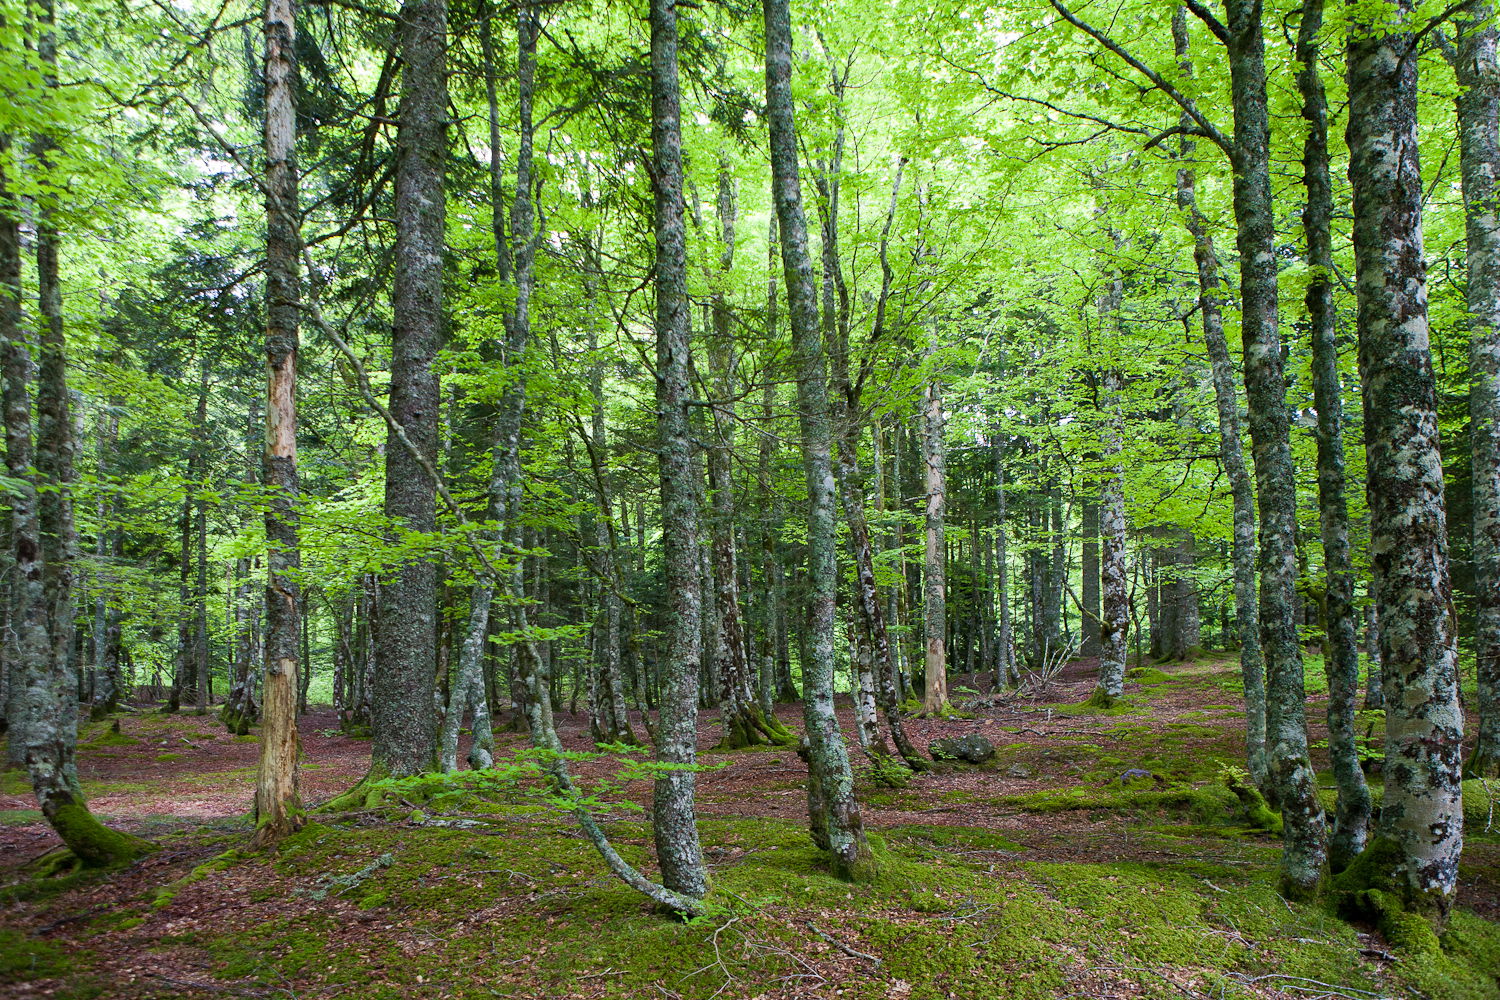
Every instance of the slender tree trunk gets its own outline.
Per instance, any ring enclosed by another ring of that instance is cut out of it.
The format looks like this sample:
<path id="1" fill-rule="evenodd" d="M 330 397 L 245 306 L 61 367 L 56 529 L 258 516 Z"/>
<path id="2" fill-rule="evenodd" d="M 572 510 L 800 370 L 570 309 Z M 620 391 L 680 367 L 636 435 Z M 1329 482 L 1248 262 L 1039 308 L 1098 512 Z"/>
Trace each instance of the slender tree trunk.
<path id="1" fill-rule="evenodd" d="M 945 552 L 946 474 L 945 416 L 943 412 L 941 390 L 934 375 L 929 374 L 924 389 L 925 395 L 922 446 L 926 493 L 925 516 L 925 554 L 923 570 L 924 593 L 925 677 L 923 711 L 927 714 L 940 714 L 948 705 L 947 680 Z"/>
<path id="2" fill-rule="evenodd" d="M 1466 233 L 1466 305 L 1470 328 L 1470 407 L 1476 672 L 1478 680 L 1478 734 L 1465 771 L 1467 777 L 1488 777 L 1500 770 L 1500 187 L 1500 63 L 1496 63 L 1500 34 L 1490 22 L 1494 12 L 1491 4 L 1478 4 L 1459 17 L 1457 50 L 1447 47 L 1460 89 L 1457 105 Z"/>
<path id="3" fill-rule="evenodd" d="M 995 471 L 996 575 L 995 585 L 998 609 L 996 688 L 1014 682 L 1016 676 L 1014 639 L 1009 596 L 1009 565 L 1005 452 L 1001 436 L 997 433 L 992 438 Z"/>
<path id="4" fill-rule="evenodd" d="M 447 0 L 406 0 L 399 20 L 402 74 L 396 165 L 396 231 L 390 412 L 416 449 L 431 460 L 437 455 L 440 400 L 439 377 L 432 364 L 445 328 L 443 274 L 445 211 L 444 165 L 447 154 Z M 372 777 L 414 775 L 432 770 L 436 763 L 437 726 L 432 693 L 437 638 L 435 565 L 428 556 L 405 559 L 382 587 L 373 706 Z M 404 532 L 432 532 L 436 525 L 434 481 L 393 431 L 387 437 L 385 511 L 398 531 L 391 544 L 400 544 Z"/>
<path id="5" fill-rule="evenodd" d="M 1099 523 L 1101 539 L 1100 584 L 1102 603 L 1100 629 L 1100 658 L 1096 688 L 1090 700 L 1103 708 L 1113 705 L 1122 697 L 1126 663 L 1126 644 L 1129 622 L 1127 539 L 1122 454 L 1124 433 L 1120 409 L 1120 376 L 1114 368 L 1108 368 L 1102 374 L 1103 412 L 1109 415 L 1103 433 L 1103 478 L 1100 485 Z M 1117 271 L 1112 277 L 1099 307 L 1106 328 L 1119 331 L 1124 291 L 1124 279 Z"/>
<path id="6" fill-rule="evenodd" d="M 808 534 L 810 596 L 803 663 L 805 720 L 809 771 L 809 817 L 814 843 L 829 852 L 836 874 L 850 878 L 862 877 L 872 861 L 854 791 L 852 773 L 833 705 L 834 618 L 837 581 L 834 493 L 828 399 L 813 272 L 801 192 L 792 93 L 792 37 L 789 7 L 786 0 L 764 0 L 767 110 L 770 132 L 773 198 L 780 225 L 782 259 L 798 380 L 797 390 L 804 468 L 809 493 Z"/>
<path id="7" fill-rule="evenodd" d="M 1303 101 L 1302 114 L 1310 127 L 1302 155 L 1307 202 L 1302 216 L 1311 278 L 1305 298 L 1312 338 L 1312 377 L 1317 420 L 1319 508 L 1325 570 L 1327 647 L 1324 658 L 1329 685 L 1328 723 L 1330 753 L 1338 794 L 1329 846 L 1330 868 L 1342 871 L 1365 846 L 1371 812 L 1371 797 L 1361 767 L 1354 729 L 1359 683 L 1358 642 L 1354 602 L 1354 575 L 1348 535 L 1349 519 L 1344 493 L 1345 475 L 1343 420 L 1333 287 L 1332 215 L 1333 205 L 1327 138 L 1327 104 L 1319 66 L 1324 0 L 1305 0 L 1297 39 L 1298 85 Z"/>
<path id="8" fill-rule="evenodd" d="M 1241 275 L 1244 369 L 1260 519 L 1260 622 L 1268 688 L 1269 771 L 1283 815 L 1285 840 L 1281 869 L 1282 890 L 1297 897 L 1315 893 L 1324 873 L 1326 825 L 1307 749 L 1303 669 L 1295 622 L 1297 569 L 1295 545 L 1296 495 L 1278 320 L 1275 222 L 1270 175 L 1270 147 L 1261 0 L 1227 0 L 1228 42 L 1234 122 L 1233 192 Z"/>
<path id="9" fill-rule="evenodd" d="M 662 523 L 667 595 L 665 665 L 657 737 L 657 761 L 670 765 L 692 765 L 696 759 L 697 714 L 702 603 L 697 564 L 698 516 L 688 413 L 689 391 L 690 304 L 687 296 L 677 12 L 672 0 L 650 0 L 656 317 L 656 393 Z M 707 890 L 706 876 L 696 824 L 694 772 L 675 769 L 662 772 L 655 782 L 653 797 L 653 832 L 664 885 L 674 892 L 699 899 Z"/>
<path id="10" fill-rule="evenodd" d="M 1383 12 L 1383 23 L 1351 25 L 1347 53 L 1349 100 L 1347 134 L 1353 202 L 1359 341 L 1371 529 L 1370 547 L 1386 694 L 1385 789 L 1377 835 L 1346 874 L 1355 884 L 1366 878 L 1395 893 L 1403 904 L 1443 924 L 1456 892 L 1463 820 L 1460 786 L 1463 719 L 1459 704 L 1456 648 L 1449 611 L 1450 589 L 1443 482 L 1434 376 L 1431 367 L 1421 220 L 1423 190 L 1417 146 L 1417 73 L 1410 3 L 1402 0 Z"/>
<path id="11" fill-rule="evenodd" d="M 1223 321 L 1219 259 L 1206 221 L 1196 209 L 1195 170 L 1185 165 L 1177 173 L 1177 201 L 1193 240 L 1203 334 L 1210 361 L 1218 421 L 1220 463 L 1230 484 L 1233 529 L 1232 556 L 1236 631 L 1246 711 L 1247 765 L 1253 782 L 1261 791 L 1271 792 L 1266 750 L 1266 697 L 1264 664 L 1261 650 L 1258 595 L 1256 589 L 1256 522 L 1254 486 L 1244 459 L 1235 372 L 1228 350 Z M 1180 13 L 1174 24 L 1178 58 L 1186 73 L 1191 71 L 1185 22 Z M 1187 164 L 1194 162 L 1195 143 L 1187 139 L 1181 145 L 1181 159 Z"/>
<path id="12" fill-rule="evenodd" d="M 1100 510 L 1098 500 L 1086 496 L 1081 503 L 1082 556 L 1081 579 L 1082 601 L 1079 655 L 1083 657 L 1100 656 L 1102 651 L 1100 632 L 1101 613 L 1100 550 Z"/>

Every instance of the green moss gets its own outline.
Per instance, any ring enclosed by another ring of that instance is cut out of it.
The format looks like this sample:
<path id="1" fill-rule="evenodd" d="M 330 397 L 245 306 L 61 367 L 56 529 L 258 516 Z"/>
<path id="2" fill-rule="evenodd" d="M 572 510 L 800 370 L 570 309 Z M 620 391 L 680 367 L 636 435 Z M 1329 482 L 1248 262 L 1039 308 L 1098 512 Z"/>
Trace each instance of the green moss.
<path id="1" fill-rule="evenodd" d="M 157 848 L 151 842 L 104 826 L 85 806 L 70 801 L 58 807 L 50 818 L 51 825 L 72 853 L 87 867 L 103 868 L 126 864 Z"/>
<path id="2" fill-rule="evenodd" d="M 90 749 L 139 745 L 142 741 L 138 738 L 126 735 L 118 732 L 106 731 L 105 733 L 87 742 L 80 745 L 80 749 Z"/>
<path id="3" fill-rule="evenodd" d="M 1128 669 L 1125 677 L 1143 684 L 1156 684 L 1174 680 L 1173 675 L 1154 667 L 1141 666 Z"/>
<path id="4" fill-rule="evenodd" d="M 171 752 L 158 754 L 154 757 L 154 761 L 168 763 L 181 761 L 188 758 L 186 754 Z"/>
<path id="5" fill-rule="evenodd" d="M 52 942 L 35 937 L 13 928 L 0 928 L 0 984 L 16 984 L 57 977 L 69 971 L 71 965 L 69 951 Z"/>

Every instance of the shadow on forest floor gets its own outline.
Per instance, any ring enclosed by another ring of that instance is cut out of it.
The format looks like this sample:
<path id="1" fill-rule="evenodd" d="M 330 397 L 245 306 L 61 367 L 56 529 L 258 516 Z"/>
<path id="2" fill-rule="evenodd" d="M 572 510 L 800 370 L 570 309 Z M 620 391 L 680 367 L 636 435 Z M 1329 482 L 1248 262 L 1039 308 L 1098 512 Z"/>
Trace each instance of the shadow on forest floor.
<path id="1" fill-rule="evenodd" d="M 703 755 L 721 768 L 698 776 L 702 839 L 712 871 L 714 914 L 684 925 L 653 914 L 645 900 L 613 879 L 569 822 L 525 790 L 393 813 L 322 816 L 272 857 L 243 855 L 256 754 L 254 739 L 229 737 L 210 717 L 125 715 L 118 734 L 93 724 L 81 734 L 79 768 L 95 810 L 164 847 L 128 870 L 59 887 L 27 882 L 23 865 L 56 845 L 16 771 L 0 773 L 0 874 L 8 906 L 0 917 L 0 995 L 119 998 L 282 997 L 387 1000 L 463 998 L 1048 998 L 1425 997 L 1447 1000 L 1500 996 L 1500 838 L 1487 833 L 1488 800 L 1473 805 L 1461 903 L 1440 955 L 1395 955 L 1377 935 L 1274 893 L 1278 841 L 1250 825 L 1222 779 L 1244 756 L 1236 662 L 1211 658 L 1134 672 L 1125 709 L 1091 715 L 1080 705 L 1092 683 L 1091 663 L 1075 663 L 1036 698 L 957 697 L 972 718 L 909 721 L 916 742 L 979 731 L 1000 751 L 985 768 L 947 768 L 892 789 L 861 775 L 860 796 L 882 867 L 872 884 L 850 885 L 829 877 L 804 833 L 804 766 L 790 750 Z M 313 804 L 349 787 L 368 766 L 368 741 L 341 736 L 329 711 L 304 717 L 304 795 Z M 650 833 L 637 812 L 619 808 L 608 825 L 623 855 L 650 868 Z M 585 720 L 559 714 L 569 749 L 588 749 Z M 608 776 L 606 758 L 580 766 L 584 781 Z M 700 745 L 707 752 L 721 735 L 706 712 Z M 622 799 L 649 802 L 649 784 L 630 782 Z M 783 722 L 798 724 L 798 708 L 783 707 Z M 496 734 L 502 747 L 521 744 L 514 734 Z"/>

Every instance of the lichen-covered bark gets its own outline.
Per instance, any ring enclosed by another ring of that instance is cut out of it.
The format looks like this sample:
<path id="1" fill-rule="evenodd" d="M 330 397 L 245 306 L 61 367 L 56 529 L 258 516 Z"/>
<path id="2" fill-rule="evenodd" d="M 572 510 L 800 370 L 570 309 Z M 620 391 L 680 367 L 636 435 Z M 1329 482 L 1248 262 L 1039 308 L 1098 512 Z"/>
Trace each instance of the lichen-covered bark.
<path id="1" fill-rule="evenodd" d="M 259 767 L 255 793 L 256 844 L 269 845 L 300 827 L 297 717 L 302 619 L 298 503 L 296 383 L 300 298 L 298 177 L 296 159 L 296 91 L 295 0 L 267 0 L 264 19 L 266 89 L 264 131 L 266 155 L 267 253 L 266 359 L 267 397 L 263 479 L 268 493 L 265 525 L 267 546 L 266 624 Z"/>
<path id="2" fill-rule="evenodd" d="M 792 37 L 788 0 L 764 0 L 767 112 L 769 125 L 773 199 L 780 226 L 782 259 L 797 376 L 797 396 L 804 469 L 809 495 L 808 517 L 809 595 L 804 664 L 804 709 L 809 769 L 809 819 L 816 843 L 830 853 L 835 872 L 844 877 L 860 877 L 872 861 L 854 791 L 852 771 L 833 706 L 834 619 L 837 578 L 834 508 L 835 496 L 826 380 L 813 272 L 802 200 L 792 94 Z"/>
<path id="3" fill-rule="evenodd" d="M 998 624 L 996 670 L 996 688 L 1009 684 L 1015 678 L 1014 641 L 1009 594 L 1009 571 L 1005 450 L 1001 435 L 997 433 L 992 436 L 991 446 L 993 451 L 995 476 L 996 570 L 995 588 L 998 607 Z"/>
<path id="4" fill-rule="evenodd" d="M 1349 518 L 1344 494 L 1345 470 L 1342 399 L 1336 338 L 1336 314 L 1333 294 L 1332 195 L 1327 138 L 1327 103 L 1318 64 L 1324 0 L 1305 0 L 1297 39 L 1298 87 L 1302 97 L 1302 115 L 1309 127 L 1302 154 L 1306 195 L 1303 223 L 1310 278 L 1305 298 L 1312 341 L 1312 377 L 1317 424 L 1319 508 L 1325 575 L 1327 649 L 1324 658 L 1329 685 L 1328 721 L 1330 754 L 1338 795 L 1329 845 L 1329 862 L 1333 871 L 1343 870 L 1364 847 L 1371 814 L 1371 798 L 1360 763 L 1354 728 L 1359 681 L 1358 644 L 1354 602 L 1354 575 L 1348 534 Z"/>
<path id="5" fill-rule="evenodd" d="M 1226 4 L 1232 105 L 1234 109 L 1233 197 L 1240 265 L 1241 313 L 1245 380 L 1259 507 L 1260 584 L 1259 616 L 1267 682 L 1269 775 L 1285 820 L 1281 872 L 1282 888 L 1292 896 L 1313 893 L 1323 877 L 1326 825 L 1307 749 L 1303 668 L 1294 615 L 1296 604 L 1296 496 L 1278 318 L 1275 221 L 1270 178 L 1270 145 L 1261 0 L 1231 0 Z"/>
<path id="6" fill-rule="evenodd" d="M 447 156 L 447 0 L 406 0 L 399 19 L 402 78 L 396 150 L 395 203 L 396 232 L 389 411 L 416 449 L 430 461 L 437 455 L 440 400 L 439 377 L 432 364 L 446 323 L 443 289 L 445 210 L 444 164 Z M 382 585 L 373 698 L 372 774 L 411 775 L 430 771 L 436 764 L 437 723 L 432 693 L 437 635 L 435 566 L 421 556 L 404 560 Z M 392 428 L 386 442 L 385 512 L 398 531 L 423 533 L 435 530 L 436 483 Z"/>
<path id="7" fill-rule="evenodd" d="M 34 217 L 39 321 L 36 390 L 36 440 L 32 442 L 30 358 L 21 326 L 20 247 L 17 212 L 3 171 L 11 161 L 9 142 L 0 137 L 0 339 L 4 372 L 3 401 L 16 594 L 12 617 L 12 662 L 21 674 L 21 718 L 8 737 L 22 740 L 24 762 L 42 814 L 64 843 L 85 866 L 105 866 L 123 863 L 152 848 L 148 843 L 105 827 L 87 809 L 76 770 L 77 680 L 70 657 L 74 638 L 74 566 L 79 549 L 73 515 L 74 459 L 77 445 L 71 416 L 58 263 L 58 234 L 51 211 L 40 205 Z M 37 50 L 47 87 L 55 87 L 55 30 L 51 0 L 37 2 Z M 33 148 L 43 170 L 49 167 L 56 147 L 44 137 Z"/>
<path id="8" fill-rule="evenodd" d="M 1247 765 L 1255 786 L 1264 792 L 1270 787 L 1265 748 L 1266 702 L 1264 670 L 1259 631 L 1259 605 L 1256 587 L 1256 522 L 1254 487 L 1244 459 L 1236 378 L 1224 333 L 1219 263 L 1212 236 L 1195 203 L 1195 171 L 1185 166 L 1177 174 L 1177 199 L 1193 241 L 1202 328 L 1211 368 L 1216 407 L 1221 463 L 1230 487 L 1232 506 L 1232 556 L 1235 621 L 1246 713 Z M 1186 140 L 1182 145 L 1182 159 L 1191 162 L 1195 144 Z M 1182 34 L 1178 54 L 1185 57 L 1186 33 Z"/>
<path id="9" fill-rule="evenodd" d="M 690 304 L 687 296 L 677 12 L 672 0 L 650 0 L 654 222 L 656 249 L 654 280 L 656 300 L 656 396 L 663 541 L 667 599 L 664 627 L 666 634 L 656 752 L 658 762 L 688 766 L 695 763 L 702 603 L 697 564 L 698 510 L 694 480 L 689 416 Z M 668 770 L 656 779 L 653 795 L 653 832 L 664 885 L 670 890 L 694 898 L 704 896 L 707 882 L 696 824 L 693 771 Z"/>
<path id="10" fill-rule="evenodd" d="M 1423 190 L 1417 143 L 1417 60 L 1411 57 L 1414 16 L 1408 1 L 1376 7 L 1377 22 L 1352 24 L 1347 45 L 1349 178 L 1354 192 L 1353 228 L 1370 524 L 1370 552 L 1385 685 L 1386 731 L 1385 790 L 1377 835 L 1367 853 L 1383 841 L 1394 846 L 1389 873 L 1401 888 L 1405 904 L 1442 921 L 1453 903 L 1462 844 L 1461 769 L 1462 716 L 1459 705 L 1456 648 L 1449 612 L 1450 589 L 1443 482 L 1434 376 L 1431 365 L 1421 217 Z"/>
<path id="11" fill-rule="evenodd" d="M 1500 187 L 1500 65 L 1496 61 L 1500 35 L 1491 22 L 1492 4 L 1478 4 L 1462 15 L 1452 60 L 1460 91 L 1457 101 L 1461 172 L 1465 207 L 1466 305 L 1470 329 L 1470 423 L 1473 525 L 1472 530 L 1475 614 L 1474 640 L 1478 686 L 1478 733 L 1466 770 L 1471 776 L 1490 776 L 1500 769 Z"/>

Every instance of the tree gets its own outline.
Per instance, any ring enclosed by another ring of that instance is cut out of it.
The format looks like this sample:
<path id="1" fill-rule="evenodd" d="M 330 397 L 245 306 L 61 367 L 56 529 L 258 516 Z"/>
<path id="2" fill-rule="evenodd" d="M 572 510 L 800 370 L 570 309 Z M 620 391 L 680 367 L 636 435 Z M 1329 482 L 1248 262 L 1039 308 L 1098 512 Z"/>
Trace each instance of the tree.
<path id="1" fill-rule="evenodd" d="M 864 878 L 872 859 L 853 789 L 853 777 L 833 707 L 834 620 L 837 579 L 830 417 L 816 297 L 800 183 L 792 92 L 792 35 L 788 0 L 764 0 L 767 118 L 769 122 L 773 197 L 779 225 L 783 272 L 797 373 L 797 401 L 804 471 L 808 492 L 808 567 L 810 599 L 806 620 L 803 664 L 809 818 L 814 844 L 829 853 L 835 872 L 844 878 Z"/>
<path id="2" fill-rule="evenodd" d="M 1422 229 L 1423 188 L 1417 142 L 1417 62 L 1409 57 L 1414 41 L 1412 6 L 1404 0 L 1363 11 L 1350 27 L 1347 45 L 1349 175 L 1353 194 L 1359 344 L 1371 528 L 1371 557 L 1386 694 L 1386 787 L 1376 834 L 1337 884 L 1393 928 L 1391 905 L 1412 909 L 1442 926 L 1454 901 L 1462 842 L 1461 765 L 1462 716 L 1459 708 L 1456 646 L 1448 610 L 1450 590 L 1445 510 L 1434 380 L 1430 356 Z"/>
<path id="3" fill-rule="evenodd" d="M 697 717 L 702 601 L 696 558 L 698 519 L 689 418 L 690 308 L 687 294 L 677 16 L 672 0 L 650 0 L 652 133 L 655 252 L 656 412 L 665 576 L 667 592 L 665 664 L 656 743 L 656 760 L 672 766 L 656 779 L 653 795 L 653 830 L 664 887 L 695 899 L 704 895 L 708 884 L 698 837 L 694 802 Z"/>
<path id="4" fill-rule="evenodd" d="M 421 456 L 435 456 L 438 447 L 439 377 L 432 364 L 446 324 L 443 290 L 445 205 L 444 166 L 447 154 L 447 0 L 406 0 L 400 20 L 402 76 L 396 158 L 396 221 L 390 410 L 403 434 Z M 436 722 L 431 694 L 436 646 L 436 580 L 434 563 L 422 554 L 405 557 L 381 588 L 378 671 L 375 676 L 372 775 L 401 777 L 432 770 L 436 763 Z M 424 465 L 393 429 L 387 438 L 385 508 L 394 532 L 389 544 L 434 531 L 436 524 L 435 484 Z"/>
<path id="5" fill-rule="evenodd" d="M 272 844 L 301 826 L 298 766 L 297 700 L 303 596 L 299 579 L 296 375 L 300 315 L 300 241 L 296 148 L 296 0 L 267 0 L 265 11 L 265 120 L 267 237 L 266 354 L 267 390 L 264 481 L 270 493 L 265 526 L 267 542 L 266 632 L 260 758 L 255 803 L 257 845 Z"/>

